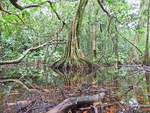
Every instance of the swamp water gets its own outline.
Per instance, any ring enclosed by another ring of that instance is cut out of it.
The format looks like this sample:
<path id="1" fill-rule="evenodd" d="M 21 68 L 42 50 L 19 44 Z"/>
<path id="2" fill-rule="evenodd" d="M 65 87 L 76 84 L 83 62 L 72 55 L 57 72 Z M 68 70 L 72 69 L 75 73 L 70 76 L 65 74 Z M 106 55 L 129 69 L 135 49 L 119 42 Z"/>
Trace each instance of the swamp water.
<path id="1" fill-rule="evenodd" d="M 107 94 L 107 97 L 99 102 L 97 105 L 100 113 L 132 113 L 133 110 L 138 110 L 133 113 L 143 113 L 145 112 L 150 113 L 148 96 L 150 96 L 149 92 L 147 92 L 148 86 L 147 80 L 145 76 L 146 75 L 150 76 L 150 67 L 134 66 L 123 66 L 118 69 L 111 67 L 105 67 L 101 66 L 98 68 L 91 69 L 93 70 L 89 72 L 83 70 L 88 70 L 81 67 L 75 71 L 71 71 L 61 70 L 53 70 L 48 67 L 50 66 L 41 66 L 39 67 L 30 65 L 32 66 L 25 66 L 21 67 L 19 66 L 15 66 L 7 68 L 1 68 L 0 91 L 0 113 L 44 113 L 64 100 L 64 99 L 72 97 L 91 95 L 97 94 L 103 92 Z M 14 81 L 18 79 L 20 81 Z"/>

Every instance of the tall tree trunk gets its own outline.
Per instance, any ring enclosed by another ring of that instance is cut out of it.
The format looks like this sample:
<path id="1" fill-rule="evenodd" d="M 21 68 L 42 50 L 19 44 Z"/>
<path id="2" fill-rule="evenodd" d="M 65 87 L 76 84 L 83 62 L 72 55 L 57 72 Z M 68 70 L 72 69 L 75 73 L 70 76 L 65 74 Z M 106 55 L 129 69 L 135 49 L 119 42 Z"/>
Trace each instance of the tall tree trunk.
<path id="1" fill-rule="evenodd" d="M 144 58 L 143 64 L 149 66 L 150 66 L 150 62 L 149 51 L 149 37 L 150 23 L 150 0 L 149 0 L 148 5 L 147 13 L 148 11 L 147 18 L 147 28 L 146 41 L 145 49 Z M 150 93 L 150 73 L 146 73 L 145 76 L 147 87 L 147 91 L 149 95 Z M 148 95 L 149 105 L 150 103 L 150 96 Z"/>
<path id="2" fill-rule="evenodd" d="M 150 23 L 150 16 L 149 18 L 150 14 L 150 0 L 149 0 L 148 4 L 147 15 L 147 28 L 146 41 L 145 49 L 144 58 L 143 64 L 145 65 L 149 65 L 150 67 L 150 63 L 149 52 L 149 37 Z"/>
<path id="3" fill-rule="evenodd" d="M 86 63 L 90 63 L 86 61 L 83 53 L 81 52 L 79 42 L 81 41 L 79 41 L 81 29 L 81 27 L 83 16 L 85 9 L 86 6 L 88 2 L 88 0 L 80 0 L 80 1 L 76 15 L 74 19 L 73 20 L 71 28 L 71 32 L 69 34 L 69 38 L 68 43 L 66 47 L 65 53 L 63 57 L 60 61 L 54 63 L 55 67 L 63 67 L 65 65 L 67 66 L 70 65 L 68 66 L 72 65 L 76 65 Z"/>
<path id="4" fill-rule="evenodd" d="M 139 14 L 140 16 L 138 22 L 138 27 L 136 29 L 136 33 L 132 42 L 133 42 L 134 45 L 137 45 L 141 36 L 140 31 L 139 33 L 139 29 L 140 29 L 145 26 L 143 26 L 144 24 L 144 17 L 142 15 L 144 7 L 143 8 L 144 4 L 144 1 L 142 1 L 140 5 L 140 9 L 139 7 L 140 11 Z M 140 63 L 141 62 L 140 59 L 139 52 L 133 45 L 131 49 L 132 49 L 132 50 L 128 58 L 128 59 L 130 63 Z"/>

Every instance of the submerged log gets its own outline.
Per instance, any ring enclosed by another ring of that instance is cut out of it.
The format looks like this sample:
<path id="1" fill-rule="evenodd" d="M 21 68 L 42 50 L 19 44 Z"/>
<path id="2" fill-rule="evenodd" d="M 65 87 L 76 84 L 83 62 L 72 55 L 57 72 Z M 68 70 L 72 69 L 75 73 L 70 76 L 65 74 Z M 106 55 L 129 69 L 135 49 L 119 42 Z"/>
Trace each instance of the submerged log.
<path id="1" fill-rule="evenodd" d="M 78 109 L 84 107 L 90 106 L 91 105 L 95 102 L 97 102 L 104 98 L 105 97 L 105 93 L 101 93 L 96 95 L 90 96 L 86 96 L 76 97 L 72 97 L 65 100 L 49 111 L 46 113 L 66 113 L 70 110 L 73 110 Z"/>

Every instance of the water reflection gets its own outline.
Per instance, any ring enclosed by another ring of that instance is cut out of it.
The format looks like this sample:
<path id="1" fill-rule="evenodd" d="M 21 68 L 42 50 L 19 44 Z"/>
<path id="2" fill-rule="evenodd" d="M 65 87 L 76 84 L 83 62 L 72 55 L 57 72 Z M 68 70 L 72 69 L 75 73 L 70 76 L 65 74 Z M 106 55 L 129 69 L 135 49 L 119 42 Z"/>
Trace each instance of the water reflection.
<path id="1" fill-rule="evenodd" d="M 56 76 L 61 76 L 65 86 L 67 82 L 67 85 L 75 85 L 82 86 L 82 84 L 87 84 L 87 85 L 91 84 L 99 87 L 111 90 L 115 95 L 118 95 L 123 98 L 121 99 L 127 100 L 131 98 L 136 98 L 138 99 L 140 103 L 146 103 L 148 100 L 147 96 L 145 95 L 149 94 L 149 90 L 146 90 L 150 87 L 146 87 L 149 85 L 149 82 L 146 82 L 149 80 L 148 75 L 147 78 L 148 80 L 146 80 L 145 75 L 149 74 L 146 67 L 146 71 L 140 67 L 131 67 L 127 66 L 129 67 L 123 67 L 119 69 L 118 69 L 111 67 L 101 67 L 97 68 L 97 70 L 90 73 L 79 73 L 79 71 L 73 72 L 75 71 L 68 71 L 56 69 L 53 71 L 57 72 L 54 74 L 59 74 Z M 82 69 L 79 70 L 84 70 L 84 68 Z"/>
<path id="2" fill-rule="evenodd" d="M 30 65 L 32 66 L 27 66 L 23 67 L 19 66 L 17 67 L 9 68 L 9 72 L 6 68 L 2 69 L 3 76 L 0 77 L 6 78 L 6 77 L 10 79 L 11 77 L 16 78 L 16 77 L 19 79 L 30 88 L 36 88 L 41 91 L 44 92 L 42 91 L 46 89 L 50 90 L 48 91 L 51 96 L 46 96 L 47 100 L 58 100 L 58 101 L 62 100 L 71 96 L 88 95 L 92 95 L 101 92 L 107 92 L 108 94 L 112 94 L 116 96 L 120 101 L 121 102 L 130 104 L 131 100 L 135 100 L 140 104 L 147 104 L 150 90 L 150 78 L 149 67 L 144 68 L 140 66 L 138 67 L 134 66 L 130 66 L 122 67 L 119 69 L 117 69 L 113 67 L 107 67 L 99 66 L 95 65 L 95 67 L 90 67 L 89 71 L 87 67 L 82 66 L 77 68 L 77 67 L 68 68 L 54 69 L 50 69 L 49 66 L 45 65 L 37 68 L 37 67 Z M 14 82 L 11 82 L 7 83 L 0 83 L 0 101 L 3 102 L 6 100 L 9 102 L 15 102 L 17 101 L 15 100 L 28 98 L 27 94 L 24 89 L 22 90 L 21 91 L 22 87 L 13 83 Z M 8 96 L 12 96 L 12 92 L 15 96 L 11 98 L 9 98 L 9 101 L 7 100 Z M 60 93 L 65 96 L 61 97 Z"/>

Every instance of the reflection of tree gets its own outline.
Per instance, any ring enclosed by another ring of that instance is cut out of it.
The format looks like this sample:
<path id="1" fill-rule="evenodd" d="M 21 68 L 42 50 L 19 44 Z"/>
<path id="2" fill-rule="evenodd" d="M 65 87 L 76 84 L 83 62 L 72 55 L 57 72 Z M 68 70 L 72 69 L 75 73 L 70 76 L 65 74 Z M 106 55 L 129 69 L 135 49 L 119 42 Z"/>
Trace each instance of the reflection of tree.
<path id="1" fill-rule="evenodd" d="M 91 68 L 90 66 L 90 68 L 85 65 L 84 67 L 84 65 L 80 66 L 72 65 L 74 66 L 66 66 L 55 68 L 52 67 L 52 70 L 58 74 L 59 76 L 63 78 L 65 84 L 69 86 L 73 85 L 74 83 L 76 84 L 80 83 L 79 84 L 85 80 L 86 79 L 90 78 L 91 77 L 95 77 L 92 75 L 96 74 L 96 72 L 99 68 L 99 66 L 95 64 L 93 64 Z"/>

